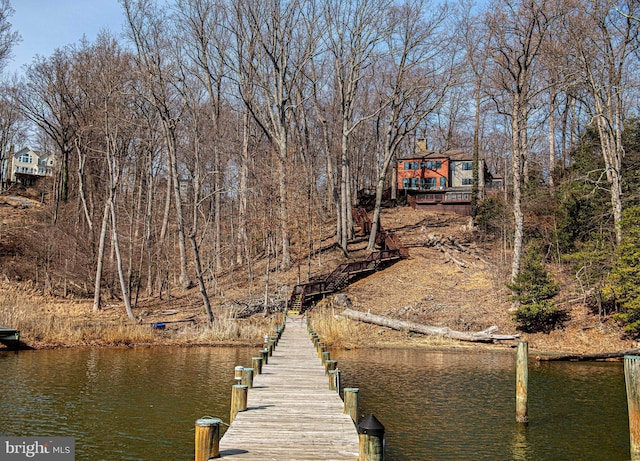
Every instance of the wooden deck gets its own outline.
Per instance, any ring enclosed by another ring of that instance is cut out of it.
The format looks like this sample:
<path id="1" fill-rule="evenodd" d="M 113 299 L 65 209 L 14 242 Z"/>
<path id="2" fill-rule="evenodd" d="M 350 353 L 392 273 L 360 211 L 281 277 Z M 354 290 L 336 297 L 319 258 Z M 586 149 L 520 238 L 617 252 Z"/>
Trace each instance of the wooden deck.
<path id="1" fill-rule="evenodd" d="M 358 460 L 358 432 L 349 415 L 343 413 L 343 403 L 338 393 L 329 389 L 329 380 L 301 318 L 289 317 L 283 334 L 267 365 L 263 365 L 263 373 L 254 377 L 253 388 L 248 390 L 247 411 L 239 412 L 220 442 L 220 456 L 231 460 L 280 461 L 290 460 L 303 461 Z"/>

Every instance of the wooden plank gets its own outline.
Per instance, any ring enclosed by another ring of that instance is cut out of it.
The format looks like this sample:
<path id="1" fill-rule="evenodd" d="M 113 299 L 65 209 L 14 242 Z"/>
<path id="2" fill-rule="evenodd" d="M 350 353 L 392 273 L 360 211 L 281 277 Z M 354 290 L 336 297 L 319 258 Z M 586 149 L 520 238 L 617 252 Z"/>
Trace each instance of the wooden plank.
<path id="1" fill-rule="evenodd" d="M 238 413 L 233 423 L 220 441 L 220 457 L 243 461 L 295 460 L 299 461 L 316 460 L 354 461 L 358 459 L 358 434 L 350 416 L 343 413 L 343 403 L 338 393 L 329 390 L 328 377 L 313 345 L 308 336 L 302 319 L 289 317 L 284 333 L 267 365 L 263 365 L 263 372 L 254 378 L 253 388 L 248 391 L 247 411 Z"/>

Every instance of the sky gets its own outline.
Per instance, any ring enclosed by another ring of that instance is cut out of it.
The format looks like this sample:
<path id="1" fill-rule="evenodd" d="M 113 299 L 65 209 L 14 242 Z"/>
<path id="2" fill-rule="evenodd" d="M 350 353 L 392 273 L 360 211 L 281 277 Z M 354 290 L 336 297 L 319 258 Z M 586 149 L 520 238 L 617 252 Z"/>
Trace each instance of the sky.
<path id="1" fill-rule="evenodd" d="M 5 71 L 9 73 L 18 72 L 23 65 L 31 63 L 36 54 L 45 57 L 52 55 L 55 49 L 76 43 L 84 36 L 91 42 L 95 41 L 96 36 L 102 30 L 107 29 L 117 37 L 121 35 L 124 18 L 122 7 L 117 0 L 10 0 L 15 13 L 9 19 L 12 25 L 12 30 L 18 31 L 22 37 L 22 41 L 15 46 L 13 50 L 14 57 L 7 65 Z"/>

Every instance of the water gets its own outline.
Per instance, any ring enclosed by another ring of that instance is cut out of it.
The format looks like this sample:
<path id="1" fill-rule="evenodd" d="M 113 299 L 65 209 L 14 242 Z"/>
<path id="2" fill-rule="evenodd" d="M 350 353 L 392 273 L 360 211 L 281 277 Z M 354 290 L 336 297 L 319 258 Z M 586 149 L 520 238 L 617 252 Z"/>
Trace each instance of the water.
<path id="1" fill-rule="evenodd" d="M 76 438 L 76 460 L 193 460 L 194 421 L 203 416 L 210 415 L 229 421 L 230 389 L 233 382 L 234 365 L 251 363 L 252 349 L 237 348 L 142 348 L 138 349 L 115 349 L 28 351 L 16 353 L 0 353 L 0 434 L 5 435 L 36 436 L 72 436 Z"/>
<path id="2" fill-rule="evenodd" d="M 529 422 L 527 426 L 515 424 L 515 353 L 445 352 L 414 350 L 333 351 L 343 373 L 343 385 L 360 388 L 362 416 L 372 412 L 386 427 L 386 453 L 389 460 L 583 460 L 629 460 L 629 436 L 623 367 L 621 363 L 531 363 L 529 369 Z"/>
<path id="3" fill-rule="evenodd" d="M 629 459 L 629 441 L 623 371 L 620 363 L 531 363 L 529 373 L 529 425 L 525 427 L 515 424 L 515 359 L 513 353 L 489 352 L 445 352 L 395 349 L 366 351 L 331 351 L 342 370 L 343 387 L 360 387 L 361 414 L 374 413 L 386 428 L 386 452 L 388 461 L 429 460 L 622 460 Z M 76 438 L 76 460 L 193 460 L 194 420 L 206 415 L 228 420 L 234 365 L 250 365 L 257 348 L 198 348 L 155 348 L 0 352 L 0 435 L 43 436 L 72 436 Z"/>

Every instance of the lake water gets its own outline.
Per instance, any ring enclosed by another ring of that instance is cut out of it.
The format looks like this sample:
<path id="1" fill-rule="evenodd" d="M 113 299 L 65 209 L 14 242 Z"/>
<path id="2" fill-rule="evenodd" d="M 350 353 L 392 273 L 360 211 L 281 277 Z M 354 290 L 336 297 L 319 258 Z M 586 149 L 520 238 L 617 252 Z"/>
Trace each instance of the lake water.
<path id="1" fill-rule="evenodd" d="M 387 461 L 432 460 L 622 460 L 629 459 L 629 439 L 623 369 L 621 363 L 531 363 L 529 371 L 529 425 L 515 424 L 515 353 L 493 352 L 446 352 L 396 349 L 390 350 L 331 351 L 331 358 L 339 361 L 343 387 L 360 387 L 361 416 L 372 412 L 386 426 L 386 457 Z M 258 355 L 255 348 L 197 348 L 76 349 L 72 350 L 0 352 L 0 435 L 41 436 L 72 436 L 76 438 L 76 460 L 193 460 L 194 420 L 209 415 L 228 421 L 234 365 L 250 366 L 252 356 Z"/>

